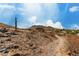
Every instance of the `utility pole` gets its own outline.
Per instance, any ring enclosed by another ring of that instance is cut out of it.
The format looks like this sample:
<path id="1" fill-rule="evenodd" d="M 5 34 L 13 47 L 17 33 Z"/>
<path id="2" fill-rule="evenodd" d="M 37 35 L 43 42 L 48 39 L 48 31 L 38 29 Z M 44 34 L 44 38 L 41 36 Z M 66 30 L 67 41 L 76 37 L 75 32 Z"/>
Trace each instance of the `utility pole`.
<path id="1" fill-rule="evenodd" d="M 17 31 L 17 18 L 15 16 L 15 31 Z"/>

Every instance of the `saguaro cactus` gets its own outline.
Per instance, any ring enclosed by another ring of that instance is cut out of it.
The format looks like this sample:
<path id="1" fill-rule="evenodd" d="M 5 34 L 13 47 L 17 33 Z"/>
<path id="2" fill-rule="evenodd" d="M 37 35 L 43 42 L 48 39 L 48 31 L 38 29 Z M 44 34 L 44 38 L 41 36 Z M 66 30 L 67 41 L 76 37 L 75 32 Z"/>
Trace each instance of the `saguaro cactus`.
<path id="1" fill-rule="evenodd" d="M 15 16 L 15 32 L 17 29 L 17 18 Z"/>

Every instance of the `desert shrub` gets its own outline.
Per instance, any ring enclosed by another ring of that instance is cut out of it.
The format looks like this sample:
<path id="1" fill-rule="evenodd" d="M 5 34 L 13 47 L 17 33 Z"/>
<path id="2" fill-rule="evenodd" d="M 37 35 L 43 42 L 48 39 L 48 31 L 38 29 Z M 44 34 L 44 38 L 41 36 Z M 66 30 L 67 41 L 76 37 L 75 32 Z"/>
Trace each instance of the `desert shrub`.
<path id="1" fill-rule="evenodd" d="M 58 33 L 62 31 L 60 29 L 56 29 L 55 32 Z"/>
<path id="2" fill-rule="evenodd" d="M 75 34 L 79 33 L 79 30 L 66 30 L 66 33 L 69 34 Z"/>
<path id="3" fill-rule="evenodd" d="M 0 32 L 3 32 L 4 33 L 8 31 L 6 28 L 2 28 L 1 30 L 0 28 Z"/>

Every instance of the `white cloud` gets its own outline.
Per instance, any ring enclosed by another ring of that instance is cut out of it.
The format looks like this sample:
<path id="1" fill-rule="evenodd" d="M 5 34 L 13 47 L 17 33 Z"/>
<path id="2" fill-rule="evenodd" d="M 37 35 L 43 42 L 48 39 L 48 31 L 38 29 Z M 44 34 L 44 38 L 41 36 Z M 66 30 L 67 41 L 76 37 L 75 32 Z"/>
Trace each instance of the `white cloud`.
<path id="1" fill-rule="evenodd" d="M 70 8 L 69 9 L 70 12 L 74 12 L 79 11 L 79 7 L 78 6 L 74 6 Z"/>
<path id="2" fill-rule="evenodd" d="M 37 22 L 37 23 L 34 24 L 37 25 L 41 25 L 46 26 L 44 25 L 46 24 L 42 23 Z"/>
<path id="3" fill-rule="evenodd" d="M 36 23 L 37 19 L 37 17 L 36 16 L 32 16 L 27 20 L 33 25 Z"/>
<path id="4" fill-rule="evenodd" d="M 53 26 L 54 24 L 50 18 L 48 21 L 47 19 L 46 26 Z"/>
<path id="5" fill-rule="evenodd" d="M 50 26 L 56 28 L 63 29 L 63 27 L 60 22 L 56 21 L 58 22 L 54 22 L 50 19 L 46 22 L 46 26 Z"/>
<path id="6" fill-rule="evenodd" d="M 71 27 L 71 29 L 75 29 L 75 30 L 79 29 L 79 25 L 77 24 L 73 24 Z"/>
<path id="7" fill-rule="evenodd" d="M 0 8 L 11 8 L 15 9 L 15 7 L 11 5 L 5 4 L 0 4 Z"/>
<path id="8" fill-rule="evenodd" d="M 63 29 L 63 27 L 61 23 L 62 22 L 56 22 L 55 25 L 56 29 L 57 28 Z"/>
<path id="9" fill-rule="evenodd" d="M 28 16 L 32 16 L 37 15 L 35 16 L 43 15 L 41 14 L 42 12 L 42 8 L 40 4 L 41 3 L 25 3 L 24 6 L 24 13 L 28 14 L 26 15 Z"/>

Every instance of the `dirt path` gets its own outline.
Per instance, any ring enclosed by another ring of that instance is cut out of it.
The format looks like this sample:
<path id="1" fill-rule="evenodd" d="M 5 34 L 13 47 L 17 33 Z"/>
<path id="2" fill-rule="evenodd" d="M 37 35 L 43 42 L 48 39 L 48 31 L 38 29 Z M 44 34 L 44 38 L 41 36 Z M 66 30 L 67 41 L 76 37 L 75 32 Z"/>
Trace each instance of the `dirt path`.
<path id="1" fill-rule="evenodd" d="M 51 55 L 56 56 L 67 56 L 70 51 L 69 50 L 69 44 L 66 37 L 55 35 L 55 36 L 57 39 L 53 41 L 53 44 L 52 42 L 45 46 L 43 46 L 44 53 L 40 54 L 42 55 L 53 56 Z"/>
<path id="2" fill-rule="evenodd" d="M 68 55 L 69 51 L 68 50 L 68 40 L 67 42 L 66 38 L 56 35 L 55 35 L 58 39 L 57 43 L 58 41 L 58 43 L 54 51 L 54 55 L 59 56 L 63 56 Z"/>

